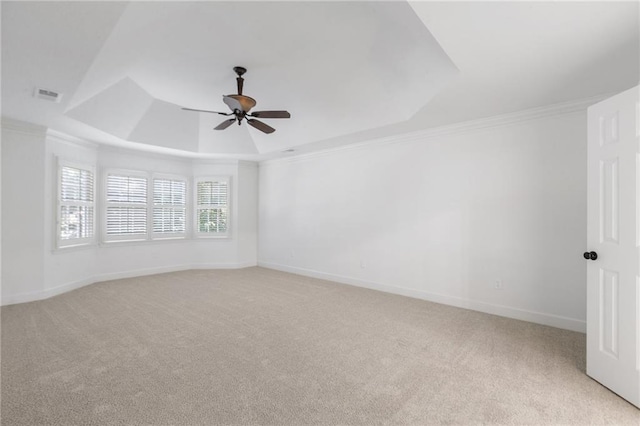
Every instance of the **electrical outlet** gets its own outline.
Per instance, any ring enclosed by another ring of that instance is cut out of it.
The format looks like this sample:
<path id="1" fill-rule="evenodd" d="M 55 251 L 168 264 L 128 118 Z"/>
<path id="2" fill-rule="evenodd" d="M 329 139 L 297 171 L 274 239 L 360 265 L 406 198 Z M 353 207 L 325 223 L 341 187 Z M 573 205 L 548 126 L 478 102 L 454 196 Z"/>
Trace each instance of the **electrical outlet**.
<path id="1" fill-rule="evenodd" d="M 360 267 L 363 269 L 367 267 L 367 264 L 365 260 L 361 260 L 360 263 Z"/>
<path id="2" fill-rule="evenodd" d="M 504 288 L 503 281 L 501 280 L 496 280 L 494 283 L 494 288 L 498 290 L 502 290 Z"/>
<path id="3" fill-rule="evenodd" d="M 289 257 L 293 259 L 295 256 L 294 250 L 291 250 L 289 256 Z"/>

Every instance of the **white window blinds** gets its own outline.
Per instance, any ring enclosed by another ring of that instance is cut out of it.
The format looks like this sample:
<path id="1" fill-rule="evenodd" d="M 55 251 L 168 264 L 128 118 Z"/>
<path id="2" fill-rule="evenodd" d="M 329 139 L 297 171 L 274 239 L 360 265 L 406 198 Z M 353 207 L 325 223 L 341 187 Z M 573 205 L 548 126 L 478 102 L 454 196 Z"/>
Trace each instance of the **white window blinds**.
<path id="1" fill-rule="evenodd" d="M 59 168 L 59 185 L 58 202 L 59 206 L 58 231 L 58 246 L 76 245 L 88 243 L 94 238 L 94 174 L 92 170 L 62 165 Z"/>
<path id="2" fill-rule="evenodd" d="M 147 229 L 147 180 L 145 177 L 117 174 L 110 174 L 107 176 L 106 191 L 106 239 L 138 239 L 146 237 Z"/>
<path id="3" fill-rule="evenodd" d="M 224 179 L 214 180 L 202 179 L 197 182 L 196 199 L 196 209 L 197 233 L 203 235 L 227 235 L 229 228 L 229 209 L 228 205 L 229 195 L 229 185 L 228 180 Z"/>
<path id="4" fill-rule="evenodd" d="M 180 235 L 184 235 L 186 231 L 186 181 L 166 179 L 158 178 L 153 180 L 153 233 L 163 236 Z"/>

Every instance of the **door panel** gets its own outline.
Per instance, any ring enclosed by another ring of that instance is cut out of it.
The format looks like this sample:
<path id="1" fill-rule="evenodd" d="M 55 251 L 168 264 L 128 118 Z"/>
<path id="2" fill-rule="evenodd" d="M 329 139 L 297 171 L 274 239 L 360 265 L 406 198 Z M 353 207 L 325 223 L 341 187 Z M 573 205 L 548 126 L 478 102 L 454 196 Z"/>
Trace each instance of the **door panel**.
<path id="1" fill-rule="evenodd" d="M 598 255 L 596 260 L 587 260 L 587 374 L 640 408 L 640 113 L 639 88 L 636 87 L 599 103 L 588 109 L 588 251 L 595 251 Z"/>
<path id="2" fill-rule="evenodd" d="M 600 347 L 600 351 L 611 356 L 615 359 L 618 359 L 618 328 L 619 324 L 618 315 L 619 306 L 618 289 L 618 273 L 600 268 Z"/>
<path id="3" fill-rule="evenodd" d="M 610 144 L 617 143 L 619 139 L 619 128 L 618 124 L 619 116 L 618 111 L 614 111 L 613 113 L 606 115 L 602 115 L 600 118 L 600 145 L 603 146 Z"/>
<path id="4" fill-rule="evenodd" d="M 600 161 L 600 180 L 601 184 L 600 193 L 601 198 L 599 202 L 601 207 L 600 218 L 600 243 L 609 242 L 617 244 L 618 240 L 619 214 L 618 216 L 619 204 L 619 192 L 618 157 Z"/>

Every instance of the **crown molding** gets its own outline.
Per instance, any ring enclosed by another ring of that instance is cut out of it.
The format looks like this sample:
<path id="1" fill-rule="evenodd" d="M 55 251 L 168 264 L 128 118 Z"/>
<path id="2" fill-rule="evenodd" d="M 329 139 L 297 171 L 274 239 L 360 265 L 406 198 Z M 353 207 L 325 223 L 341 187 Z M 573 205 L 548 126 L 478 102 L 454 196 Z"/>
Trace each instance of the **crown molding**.
<path id="1" fill-rule="evenodd" d="M 1 129 L 23 134 L 44 137 L 48 140 L 60 143 L 68 144 L 83 148 L 93 149 L 98 152 L 126 154 L 142 156 L 165 160 L 175 161 L 197 165 L 205 165 L 218 166 L 227 165 L 253 168 L 257 167 L 257 162 L 248 160 L 241 160 L 230 158 L 214 158 L 198 157 L 196 153 L 188 156 L 142 149 L 135 147 L 124 146 L 101 143 L 73 136 L 63 132 L 32 123 L 13 119 L 6 117 L 2 117 L 0 123 Z"/>
<path id="2" fill-rule="evenodd" d="M 47 128 L 48 127 L 40 125 L 15 119 L 3 116 L 0 119 L 0 126 L 2 129 L 24 134 L 42 136 L 46 134 Z"/>
<path id="3" fill-rule="evenodd" d="M 226 165 L 231 166 L 238 166 L 241 160 L 233 159 L 221 159 L 199 158 L 195 158 L 191 160 L 193 165 L 206 166 L 222 166 Z"/>
<path id="4" fill-rule="evenodd" d="M 154 150 L 140 149 L 136 146 L 134 147 L 123 145 L 119 145 L 104 143 L 98 143 L 96 149 L 98 153 L 111 154 L 115 154 L 139 156 L 161 160 L 168 160 L 186 163 L 191 163 L 194 159 L 191 157 L 176 155 L 171 153 L 161 152 Z"/>
<path id="5" fill-rule="evenodd" d="M 280 163 L 289 163 L 308 160 L 314 158 L 331 155 L 342 151 L 357 150 L 365 148 L 377 147 L 392 144 L 422 142 L 431 139 L 456 134 L 462 134 L 499 127 L 504 127 L 529 121 L 559 116 L 584 111 L 590 106 L 613 95 L 615 93 L 608 93 L 591 97 L 538 107 L 520 111 L 446 125 L 402 134 L 383 137 L 370 140 L 293 156 L 264 160 L 259 163 L 260 167 Z"/>
<path id="6" fill-rule="evenodd" d="M 52 140 L 52 141 L 70 144 L 86 148 L 90 148 L 97 149 L 99 145 L 98 143 L 79 138 L 50 128 L 46 132 L 48 140 Z"/>
<path id="7" fill-rule="evenodd" d="M 243 168 L 247 168 L 254 169 L 258 167 L 258 162 L 254 161 L 246 160 L 238 160 L 237 165 L 238 163 L 238 167 Z"/>

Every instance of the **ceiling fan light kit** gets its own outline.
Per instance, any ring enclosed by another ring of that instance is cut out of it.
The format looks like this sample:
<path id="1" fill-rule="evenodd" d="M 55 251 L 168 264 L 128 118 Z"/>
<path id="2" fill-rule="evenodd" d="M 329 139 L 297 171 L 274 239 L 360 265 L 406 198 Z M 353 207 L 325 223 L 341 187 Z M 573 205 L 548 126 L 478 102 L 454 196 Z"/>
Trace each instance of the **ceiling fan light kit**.
<path id="1" fill-rule="evenodd" d="M 223 97 L 223 101 L 232 109 L 241 109 L 246 112 L 247 112 L 256 105 L 256 101 L 252 98 L 247 96 L 241 95 L 228 95 Z"/>
<path id="2" fill-rule="evenodd" d="M 290 113 L 284 110 L 278 111 L 257 111 L 250 114 L 250 110 L 256 105 L 256 100 L 248 96 L 243 95 L 243 88 L 244 80 L 242 76 L 247 72 L 246 68 L 239 66 L 233 68 L 237 75 L 237 94 L 223 96 L 223 102 L 229 107 L 232 112 L 228 113 L 182 107 L 182 109 L 187 111 L 204 112 L 228 116 L 232 115 L 235 117 L 224 121 L 214 128 L 214 130 L 223 130 L 227 128 L 236 121 L 240 125 L 245 118 L 247 123 L 253 127 L 267 134 L 275 132 L 274 128 L 252 117 L 261 118 L 290 118 Z"/>

